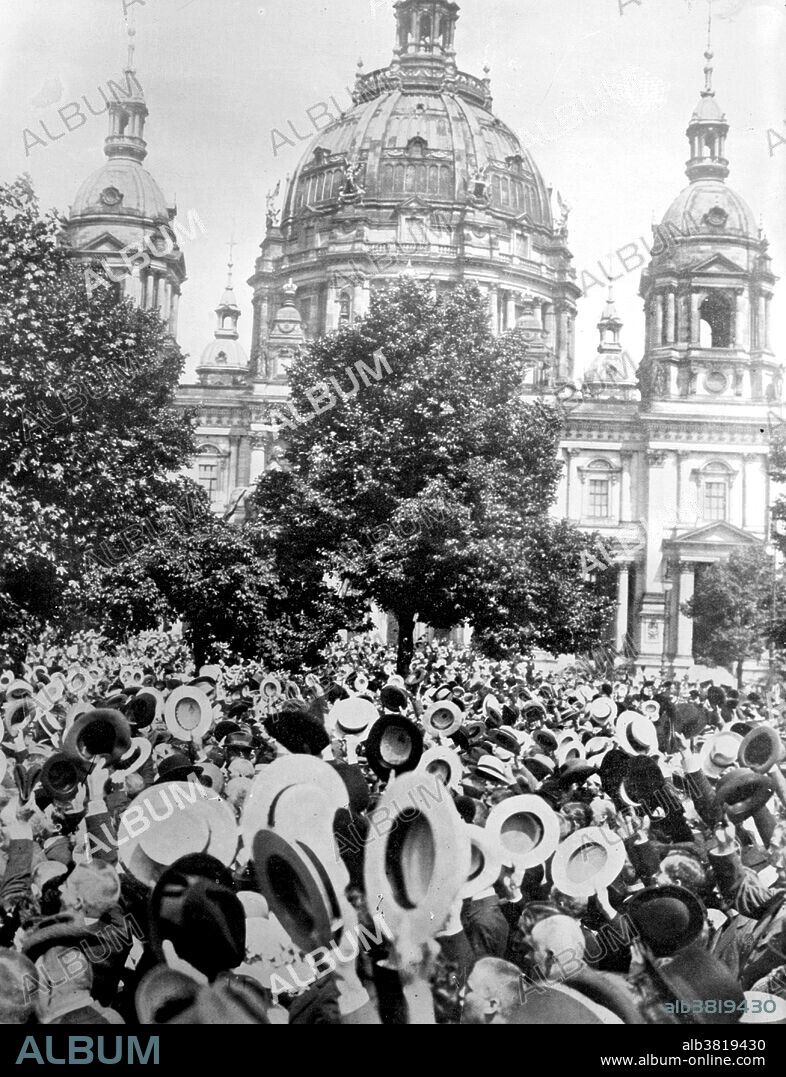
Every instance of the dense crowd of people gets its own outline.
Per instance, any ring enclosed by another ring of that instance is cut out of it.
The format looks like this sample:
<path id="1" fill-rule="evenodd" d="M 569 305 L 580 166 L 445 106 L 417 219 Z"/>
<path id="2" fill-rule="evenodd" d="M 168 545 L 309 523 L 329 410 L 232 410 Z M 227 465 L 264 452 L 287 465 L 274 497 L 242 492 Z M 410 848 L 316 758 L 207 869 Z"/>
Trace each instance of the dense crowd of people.
<path id="1" fill-rule="evenodd" d="M 782 709 L 758 693 L 616 671 L 605 679 L 574 666 L 557 673 L 432 643 L 418 645 L 408 675 L 398 677 L 390 651 L 367 640 L 334 645 L 321 667 L 293 677 L 253 665 L 188 667 L 182 651 L 160 639 L 136 652 L 110 656 L 91 646 L 39 652 L 0 676 L 3 721 L 0 766 L 0 1023 L 24 1025 L 266 1023 L 752 1024 L 786 1022 L 786 824 Z"/>

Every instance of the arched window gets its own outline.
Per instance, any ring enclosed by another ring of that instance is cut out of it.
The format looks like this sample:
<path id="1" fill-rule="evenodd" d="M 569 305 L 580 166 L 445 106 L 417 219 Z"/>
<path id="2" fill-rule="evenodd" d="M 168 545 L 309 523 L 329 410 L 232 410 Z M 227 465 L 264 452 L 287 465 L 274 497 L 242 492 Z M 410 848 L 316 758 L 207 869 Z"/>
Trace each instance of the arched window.
<path id="1" fill-rule="evenodd" d="M 217 503 L 220 499 L 220 468 L 221 452 L 217 447 L 211 444 L 206 444 L 199 447 L 196 463 L 196 480 L 207 492 L 211 505 Z"/>
<path id="2" fill-rule="evenodd" d="M 226 353 L 222 349 L 216 356 L 216 361 L 215 359 L 217 365 L 225 365 L 227 362 L 227 357 Z"/>
<path id="3" fill-rule="evenodd" d="M 722 293 L 712 292 L 704 300 L 700 308 L 700 346 L 707 348 L 732 348 L 732 312 L 731 303 Z"/>
<path id="4" fill-rule="evenodd" d="M 612 517 L 611 490 L 614 470 L 609 462 L 603 459 L 595 459 L 582 472 L 582 481 L 584 485 L 584 518 L 592 520 L 608 520 Z"/>
<path id="5" fill-rule="evenodd" d="M 701 514 L 704 521 L 709 522 L 728 521 L 730 493 L 733 478 L 733 474 L 725 463 L 717 461 L 707 463 L 699 474 L 699 487 Z"/>
<path id="6" fill-rule="evenodd" d="M 348 324 L 351 317 L 351 299 L 348 293 L 342 293 L 339 299 L 339 324 Z"/>

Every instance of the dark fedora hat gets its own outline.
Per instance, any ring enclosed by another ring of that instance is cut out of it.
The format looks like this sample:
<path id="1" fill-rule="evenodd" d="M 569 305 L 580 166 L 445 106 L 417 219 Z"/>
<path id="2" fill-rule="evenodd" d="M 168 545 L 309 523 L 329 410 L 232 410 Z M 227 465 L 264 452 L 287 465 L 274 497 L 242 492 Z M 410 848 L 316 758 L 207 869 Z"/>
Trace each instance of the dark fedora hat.
<path id="1" fill-rule="evenodd" d="M 542 752 L 551 753 L 556 751 L 558 746 L 558 737 L 549 729 L 542 728 L 533 731 L 531 735 L 534 742 Z"/>
<path id="2" fill-rule="evenodd" d="M 692 702 L 675 703 L 674 710 L 674 731 L 688 738 L 698 735 L 708 723 L 708 715 L 704 708 Z"/>
<path id="3" fill-rule="evenodd" d="M 88 762 L 99 756 L 106 758 L 109 763 L 117 763 L 128 751 L 131 745 L 131 732 L 129 724 L 125 716 L 117 710 L 109 709 L 101 709 L 87 712 L 76 719 L 64 740 L 64 749 Z"/>
<path id="4" fill-rule="evenodd" d="M 697 1024 L 726 1024 L 738 1022 L 742 1015 L 741 1005 L 746 999 L 738 979 L 723 961 L 707 951 L 701 943 L 696 942 L 683 948 L 676 956 L 659 968 L 651 967 L 650 973 L 656 981 L 660 981 L 662 990 L 670 1002 L 676 1001 L 685 1002 L 691 1007 L 691 1019 Z M 698 1014 L 692 1004 L 695 999 L 711 999 L 735 1004 L 731 1009 L 719 1004 L 715 1012 L 709 1012 L 705 1006 Z"/>
<path id="5" fill-rule="evenodd" d="M 370 729 L 365 747 L 367 762 L 377 776 L 383 779 L 388 778 L 392 772 L 399 774 L 416 769 L 423 752 L 423 736 L 418 726 L 403 715 L 387 714 L 379 718 Z"/>
<path id="6" fill-rule="evenodd" d="M 190 773 L 200 774 L 202 770 L 201 765 L 194 763 L 185 753 L 174 752 L 162 760 L 158 766 L 158 775 L 155 784 L 174 781 L 185 781 Z"/>
<path id="7" fill-rule="evenodd" d="M 95 933 L 82 919 L 70 913 L 63 913 L 39 920 L 22 940 L 22 953 L 34 962 L 48 950 L 54 946 L 71 947 L 91 938 Z"/>
<path id="8" fill-rule="evenodd" d="M 43 789 L 53 800 L 70 801 L 76 794 L 81 784 L 85 781 L 88 771 L 88 766 L 83 758 L 67 751 L 54 752 L 44 763 L 40 775 L 40 782 Z"/>
<path id="9" fill-rule="evenodd" d="M 178 956 L 202 972 L 211 980 L 219 973 L 238 967 L 244 958 L 246 920 L 243 905 L 231 887 L 204 875 L 198 865 L 188 863 L 189 858 L 183 858 L 163 872 L 151 895 L 149 920 L 151 945 L 159 960 L 164 960 L 163 943 L 167 940 L 172 941 Z"/>
<path id="10" fill-rule="evenodd" d="M 722 707 L 726 702 L 726 694 L 721 686 L 711 685 L 707 690 L 707 701 L 714 707 Z"/>
<path id="11" fill-rule="evenodd" d="M 690 890 L 676 885 L 649 887 L 630 896 L 623 905 L 622 912 L 628 915 L 642 940 L 647 944 L 655 957 L 669 957 L 698 939 L 701 934 L 705 918 L 705 908 L 700 898 Z"/>
<path id="12" fill-rule="evenodd" d="M 735 768 L 725 774 L 718 784 L 716 798 L 718 806 L 725 808 L 730 819 L 735 823 L 739 823 L 752 816 L 765 807 L 772 794 L 772 787 L 766 776 L 747 769 Z"/>
<path id="13" fill-rule="evenodd" d="M 383 706 L 386 710 L 396 712 L 405 710 L 409 701 L 409 696 L 405 688 L 399 683 L 395 681 L 390 681 L 380 689 L 380 699 Z"/>

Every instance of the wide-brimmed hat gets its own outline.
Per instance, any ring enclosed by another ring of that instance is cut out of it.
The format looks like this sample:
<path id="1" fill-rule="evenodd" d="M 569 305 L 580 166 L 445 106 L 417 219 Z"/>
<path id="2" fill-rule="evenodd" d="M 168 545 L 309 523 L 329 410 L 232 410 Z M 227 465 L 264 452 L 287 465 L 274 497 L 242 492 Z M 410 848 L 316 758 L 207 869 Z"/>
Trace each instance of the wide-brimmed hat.
<path id="1" fill-rule="evenodd" d="M 162 719 L 165 713 L 166 701 L 163 693 L 154 687 L 146 686 L 138 691 L 128 702 L 125 706 L 125 713 L 137 730 L 145 729 L 152 725 L 154 721 Z"/>
<path id="2" fill-rule="evenodd" d="M 32 696 L 22 696 L 13 699 L 4 705 L 4 723 L 6 731 L 13 739 L 21 729 L 27 728 L 40 711 L 38 704 Z"/>
<path id="3" fill-rule="evenodd" d="M 639 704 L 639 708 L 644 716 L 655 722 L 659 721 L 660 717 L 660 705 L 658 701 L 654 700 L 644 700 Z"/>
<path id="4" fill-rule="evenodd" d="M 670 957 L 700 937 L 705 919 L 705 908 L 701 900 L 690 890 L 680 886 L 665 885 L 645 888 L 630 896 L 625 902 L 622 910 L 632 921 L 641 940 L 647 944 L 655 957 Z"/>
<path id="5" fill-rule="evenodd" d="M 724 962 L 712 954 L 699 941 L 685 947 L 669 961 L 650 970 L 650 974 L 663 985 L 664 994 L 670 1001 L 684 1003 L 690 1007 L 691 1021 L 700 1024 L 728 1024 L 737 1022 L 741 1015 L 741 1006 L 745 998 L 740 982 Z M 712 999 L 718 1002 L 717 1008 L 711 1012 L 706 1006 L 698 1010 L 693 1006 L 696 999 Z M 727 1001 L 734 1006 L 731 1011 L 724 1006 Z"/>
<path id="6" fill-rule="evenodd" d="M 532 721 L 536 719 L 544 720 L 549 716 L 545 704 L 539 699 L 531 699 L 522 704 L 520 710 L 520 719 L 524 721 Z"/>
<path id="7" fill-rule="evenodd" d="M 63 913 L 39 920 L 23 938 L 21 946 L 22 953 L 34 962 L 48 950 L 54 946 L 63 947 L 75 946 L 95 935 L 94 929 L 89 928 L 82 919 L 71 913 Z"/>
<path id="8" fill-rule="evenodd" d="M 560 829 L 558 816 L 545 800 L 535 795 L 525 794 L 508 798 L 493 807 L 486 822 L 486 830 L 499 845 L 504 862 L 520 869 L 530 868 L 543 863 L 553 854 L 559 841 Z"/>
<path id="9" fill-rule="evenodd" d="M 481 776 L 485 779 L 490 779 L 505 785 L 510 786 L 514 784 L 514 780 L 507 770 L 501 759 L 493 755 L 488 754 L 480 756 L 477 760 L 475 767 L 475 773 Z"/>
<path id="10" fill-rule="evenodd" d="M 255 834 L 264 828 L 272 828 L 278 825 L 286 812 L 297 811 L 296 806 L 303 791 L 310 788 L 319 790 L 325 797 L 326 824 L 332 825 L 335 813 L 350 806 L 349 793 L 340 773 L 326 762 L 314 756 L 295 754 L 280 757 L 261 769 L 254 780 L 244 803 L 241 825 L 244 844 L 248 850 L 252 850 Z"/>
<path id="11" fill-rule="evenodd" d="M 464 900 L 469 900 L 491 887 L 498 879 L 502 866 L 502 853 L 497 840 L 486 828 L 470 824 L 466 824 L 470 843 L 470 868 L 466 882 L 459 895 Z"/>
<path id="12" fill-rule="evenodd" d="M 568 763 L 573 762 L 581 761 L 585 759 L 586 755 L 585 747 L 581 741 L 574 737 L 570 736 L 562 739 L 557 748 L 554 756 L 558 766 L 562 766 Z"/>
<path id="13" fill-rule="evenodd" d="M 754 816 L 765 807 L 773 792 L 771 784 L 767 776 L 743 768 L 734 768 L 725 772 L 716 789 L 716 805 L 725 809 L 730 819 L 736 824 Z"/>
<path id="14" fill-rule="evenodd" d="M 440 931 L 469 875 L 471 858 L 469 833 L 446 790 L 441 798 L 424 784 L 422 775 L 414 773 L 397 777 L 386 788 L 377 809 L 391 823 L 384 836 L 367 845 L 364 868 L 365 896 L 368 907 L 377 911 L 395 936 L 405 929 L 408 941 L 415 946 L 422 945 Z"/>
<path id="15" fill-rule="evenodd" d="M 417 725 L 402 715 L 396 714 L 385 714 L 375 722 L 368 735 L 365 748 L 367 762 L 377 776 L 384 779 L 390 776 L 393 772 L 399 774 L 416 769 L 423 752 L 423 739 L 421 731 Z"/>
<path id="16" fill-rule="evenodd" d="M 396 712 L 406 710 L 409 702 L 409 695 L 407 691 L 402 678 L 392 676 L 388 682 L 380 689 L 380 699 L 383 706 L 387 711 Z"/>
<path id="17" fill-rule="evenodd" d="M 8 684 L 5 690 L 6 700 L 18 699 L 24 696 L 30 696 L 34 695 L 35 690 L 32 684 L 28 680 L 20 679 L 15 679 Z"/>
<path id="18" fill-rule="evenodd" d="M 125 870 L 146 885 L 153 886 L 166 869 L 182 856 L 192 853 L 204 853 L 216 858 L 224 865 L 231 864 L 237 852 L 239 833 L 232 808 L 208 788 L 194 781 L 159 783 L 143 791 L 121 815 L 118 827 L 117 842 L 119 859 Z"/>
<path id="19" fill-rule="evenodd" d="M 615 727 L 615 739 L 619 745 L 629 755 L 643 754 L 653 754 L 658 748 L 657 731 L 652 721 L 643 715 L 633 711 L 625 711 L 618 718 Z"/>
<path id="20" fill-rule="evenodd" d="M 586 712 L 591 721 L 596 725 L 600 726 L 604 726 L 608 725 L 616 719 L 618 712 L 617 704 L 608 696 L 602 695 L 591 701 L 586 708 Z"/>
<path id="21" fill-rule="evenodd" d="M 540 728 L 533 731 L 531 735 L 534 743 L 539 748 L 541 752 L 550 753 L 555 753 L 559 745 L 558 738 L 552 730 L 545 728 Z"/>
<path id="22" fill-rule="evenodd" d="M 128 750 L 115 765 L 114 781 L 122 781 L 128 776 L 139 771 L 151 757 L 152 751 L 152 743 L 145 737 L 134 737 Z"/>
<path id="23" fill-rule="evenodd" d="M 104 758 L 111 764 L 116 764 L 131 748 L 131 734 L 128 722 L 123 714 L 113 709 L 88 710 L 78 716 L 65 736 L 63 745 L 65 750 L 84 759 L 88 763 L 98 757 Z"/>
<path id="24" fill-rule="evenodd" d="M 778 766 L 786 756 L 786 751 L 777 730 L 766 724 L 760 724 L 751 729 L 745 736 L 739 750 L 738 757 L 740 766 L 754 771 L 758 773 L 767 773 L 773 768 Z"/>
<path id="25" fill-rule="evenodd" d="M 535 753 L 533 754 L 524 756 L 520 761 L 522 765 L 530 772 L 537 781 L 543 781 L 556 771 L 556 762 L 548 756 L 541 753 Z"/>
<path id="26" fill-rule="evenodd" d="M 358 695 L 354 695 L 346 699 L 335 701 L 327 715 L 326 722 L 327 728 L 335 728 L 341 733 L 360 737 L 369 731 L 371 727 L 379 718 L 379 713 L 373 702 Z"/>
<path id="27" fill-rule="evenodd" d="M 433 774 L 450 789 L 459 789 L 464 772 L 464 767 L 458 753 L 446 747 L 438 746 L 427 750 L 421 758 L 417 770 L 427 774 Z"/>
<path id="28" fill-rule="evenodd" d="M 213 724 L 213 705 L 205 694 L 199 688 L 187 685 L 183 685 L 172 692 L 166 701 L 164 714 L 167 727 L 174 737 L 184 743 L 204 737 Z"/>
<path id="29" fill-rule="evenodd" d="M 426 710 L 421 719 L 427 731 L 437 735 L 451 736 L 457 732 L 463 724 L 465 715 L 461 708 L 451 700 L 442 700 L 434 703 Z"/>
<path id="30" fill-rule="evenodd" d="M 621 872 L 626 858 L 626 850 L 621 837 L 605 827 L 593 826 L 576 831 L 559 844 L 552 861 L 551 869 L 554 886 L 562 893 L 574 897 L 589 897 L 598 889 L 610 885 Z"/>
<path id="31" fill-rule="evenodd" d="M 54 800 L 61 801 L 71 801 L 86 779 L 89 767 L 84 758 L 67 751 L 59 751 L 54 753 L 45 760 L 40 775 L 40 783 L 44 792 Z"/>
<path id="32" fill-rule="evenodd" d="M 256 833 L 253 840 L 253 859 L 258 883 L 272 913 L 281 923 L 297 947 L 307 954 L 320 947 L 331 947 L 339 941 L 343 930 L 343 921 L 337 886 L 319 854 L 307 841 L 281 834 L 271 828 L 263 828 Z"/>
<path id="33" fill-rule="evenodd" d="M 707 777 L 718 779 L 730 767 L 735 766 L 743 739 L 739 734 L 724 730 L 707 739 L 701 749 L 700 755 L 701 767 Z"/>
<path id="34" fill-rule="evenodd" d="M 688 738 L 698 735 L 708 723 L 708 713 L 703 707 L 691 702 L 683 702 L 674 704 L 674 731 Z"/>

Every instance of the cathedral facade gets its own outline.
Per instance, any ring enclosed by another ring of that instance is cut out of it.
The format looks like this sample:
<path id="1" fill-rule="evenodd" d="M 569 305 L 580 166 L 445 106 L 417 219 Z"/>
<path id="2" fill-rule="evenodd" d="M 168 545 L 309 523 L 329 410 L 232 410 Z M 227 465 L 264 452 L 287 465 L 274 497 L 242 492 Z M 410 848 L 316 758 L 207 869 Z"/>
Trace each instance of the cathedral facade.
<path id="1" fill-rule="evenodd" d="M 526 338 L 526 393 L 560 405 L 564 413 L 563 476 L 554 513 L 601 537 L 590 570 L 616 573 L 619 603 L 612 643 L 647 669 L 687 669 L 694 661 L 693 623 L 680 612 L 704 566 L 769 537 L 768 416 L 781 409 L 781 370 L 769 345 L 770 307 L 775 282 L 765 239 L 745 201 L 727 185 L 726 119 L 715 98 L 709 50 L 703 91 L 688 125 L 688 184 L 667 210 L 640 285 L 647 327 L 639 362 L 629 358 L 611 291 L 599 320 L 599 351 L 576 382 L 575 323 L 580 292 L 568 244 L 568 208 L 545 182 L 528 150 L 494 113 L 490 81 L 459 70 L 454 46 L 460 6 L 448 0 L 399 0 L 394 4 L 396 33 L 392 62 L 379 70 L 357 73 L 352 107 L 316 135 L 283 193 L 280 209 L 273 193 L 268 198 L 265 234 L 251 280 L 253 315 L 250 356 L 239 341 L 238 307 L 231 274 L 217 306 L 215 335 L 199 359 L 196 384 L 181 386 L 178 403 L 199 408 L 198 451 L 190 473 L 208 490 L 215 512 L 242 521 L 245 495 L 284 452 L 278 435 L 287 412 L 289 365 L 299 346 L 366 313 L 373 291 L 404 272 L 430 277 L 438 290 L 472 280 L 487 298 L 490 323 L 497 334 L 518 327 Z M 117 270 L 119 292 L 161 313 L 176 336 L 178 299 L 186 269 L 178 245 L 159 242 L 162 228 L 175 219 L 151 176 L 143 169 L 146 104 L 140 90 L 111 106 L 105 165 L 83 185 L 71 210 L 66 238 L 79 258 L 100 259 Z M 130 240 L 146 244 L 146 265 L 130 269 L 120 253 Z"/>

